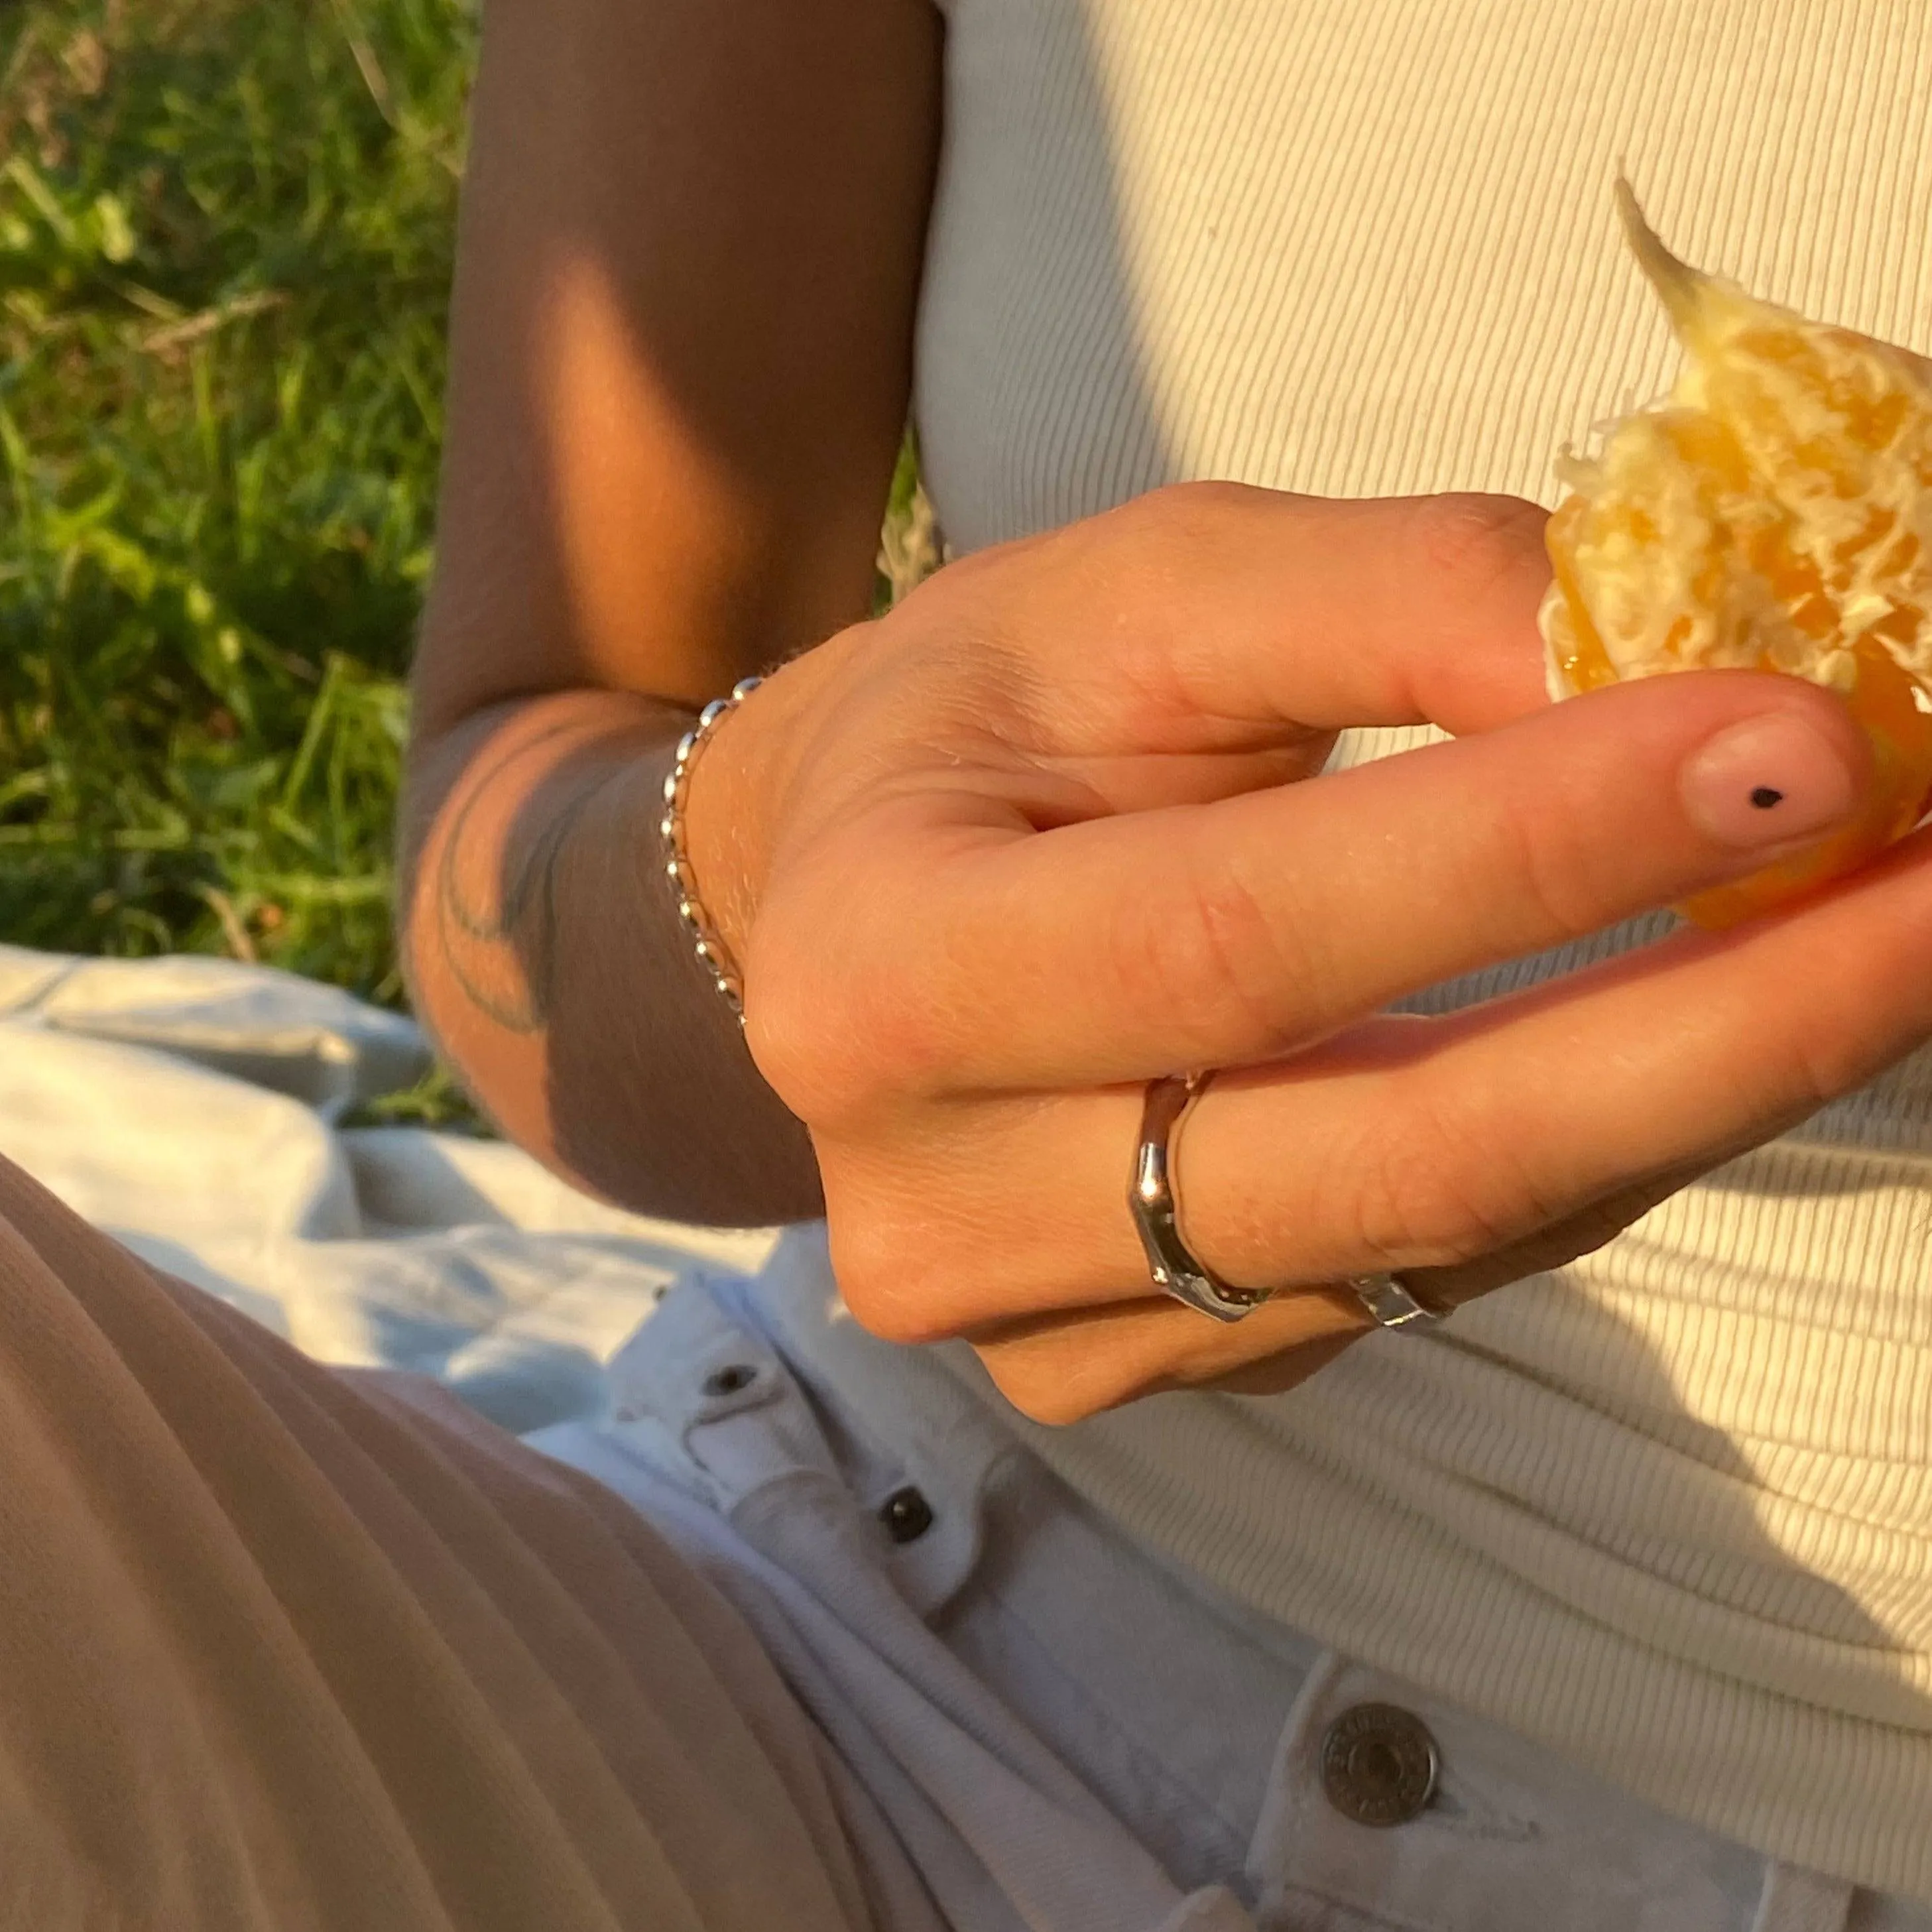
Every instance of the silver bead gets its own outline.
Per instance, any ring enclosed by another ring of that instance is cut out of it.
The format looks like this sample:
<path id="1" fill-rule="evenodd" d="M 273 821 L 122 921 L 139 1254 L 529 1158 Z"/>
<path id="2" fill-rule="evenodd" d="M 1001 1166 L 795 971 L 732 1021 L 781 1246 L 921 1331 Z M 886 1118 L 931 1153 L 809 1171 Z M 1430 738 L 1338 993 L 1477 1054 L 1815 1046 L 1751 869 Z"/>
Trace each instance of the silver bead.
<path id="1" fill-rule="evenodd" d="M 667 853 L 665 871 L 676 896 L 679 914 L 692 938 L 696 956 L 743 1024 L 741 984 L 709 925 L 688 860 L 681 818 L 686 800 L 690 768 L 717 722 L 758 687 L 762 678 L 754 676 L 739 680 L 728 698 L 712 700 L 702 709 L 694 724 L 679 740 L 662 788 L 667 808 L 659 821 L 658 830 Z"/>

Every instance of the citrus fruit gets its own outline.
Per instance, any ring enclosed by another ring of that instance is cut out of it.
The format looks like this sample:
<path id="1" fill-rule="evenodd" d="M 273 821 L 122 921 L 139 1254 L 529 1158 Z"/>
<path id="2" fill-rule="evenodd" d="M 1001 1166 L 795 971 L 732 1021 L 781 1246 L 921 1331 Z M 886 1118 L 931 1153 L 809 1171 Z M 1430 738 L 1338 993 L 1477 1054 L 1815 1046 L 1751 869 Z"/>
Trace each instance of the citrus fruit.
<path id="1" fill-rule="evenodd" d="M 1866 861 L 1919 821 L 1932 787 L 1932 365 L 1905 350 L 1780 308 L 1677 259 L 1651 230 L 1627 181 L 1618 181 L 1618 210 L 1637 262 L 1664 304 L 1684 356 L 1677 382 L 1665 398 L 1598 427 L 1594 456 L 1564 450 L 1556 468 L 1569 493 L 1551 517 L 1546 538 L 1554 578 L 1540 613 L 1552 697 L 1573 696 L 1624 680 L 1692 669 L 1748 668 L 1804 677 L 1838 694 L 1871 742 L 1877 780 L 1868 808 L 1856 822 L 1794 857 L 1695 896 L 1677 908 L 1702 926 L 1720 928 L 1796 898 Z"/>

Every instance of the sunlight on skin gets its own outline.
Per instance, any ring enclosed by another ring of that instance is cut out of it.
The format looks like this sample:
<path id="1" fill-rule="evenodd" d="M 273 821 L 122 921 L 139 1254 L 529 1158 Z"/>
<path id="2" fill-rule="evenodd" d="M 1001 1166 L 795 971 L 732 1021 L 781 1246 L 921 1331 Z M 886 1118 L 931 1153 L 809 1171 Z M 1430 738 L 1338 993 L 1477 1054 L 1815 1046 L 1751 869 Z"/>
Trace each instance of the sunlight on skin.
<path id="1" fill-rule="evenodd" d="M 741 631 L 743 613 L 691 610 L 694 598 L 729 603 L 754 578 L 759 536 L 746 513 L 744 491 L 658 376 L 626 320 L 623 300 L 604 265 L 590 254 L 570 253 L 550 271 L 551 289 L 538 304 L 541 349 L 533 361 L 545 380 L 532 414 L 542 433 L 547 487 L 554 498 L 543 511 L 556 534 L 565 589 L 588 681 L 622 688 L 636 654 L 638 627 L 652 613 L 688 611 L 684 634 L 704 640 Z M 653 640 L 654 671 L 661 689 L 709 693 L 717 675 L 710 656 L 693 650 L 688 665 L 672 664 L 674 638 Z"/>

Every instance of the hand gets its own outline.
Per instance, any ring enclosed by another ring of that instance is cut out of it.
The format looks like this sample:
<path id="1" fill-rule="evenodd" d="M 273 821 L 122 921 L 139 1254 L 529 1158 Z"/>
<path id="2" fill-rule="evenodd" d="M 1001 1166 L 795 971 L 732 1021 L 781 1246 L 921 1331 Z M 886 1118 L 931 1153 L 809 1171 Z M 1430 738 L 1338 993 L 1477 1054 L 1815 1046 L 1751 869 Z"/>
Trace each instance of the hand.
<path id="1" fill-rule="evenodd" d="M 1258 1391 L 1300 1379 L 1369 1325 L 1342 1279 L 1388 1268 L 1450 1302 L 1588 1252 L 1696 1173 L 1786 1128 L 1932 1034 L 1932 875 L 1922 832 L 1804 908 L 1719 935 L 1682 928 L 1652 947 L 1442 1018 L 1385 1014 L 1405 994 L 1664 905 L 1820 836 L 1870 780 L 1868 751 L 1835 698 L 1800 681 L 1748 672 L 1683 674 L 1547 704 L 1533 611 L 1548 578 L 1534 507 L 1499 497 L 1338 502 L 1192 484 L 951 566 L 886 619 L 844 633 L 771 678 L 718 734 L 694 783 L 688 826 L 697 877 L 746 978 L 748 1042 L 765 1077 L 812 1131 L 842 1292 L 862 1324 L 905 1342 L 966 1336 L 1016 1406 L 1040 1420 L 1071 1420 L 1150 1390 L 1209 1383 Z M 1153 1292 L 1124 1202 L 1146 1080 L 1204 1066 L 1225 1069 L 1187 1124 L 1179 1166 L 1184 1228 L 1196 1253 L 1230 1282 L 1280 1292 L 1240 1324 L 1224 1327 Z M 1430 720 L 1456 740 L 1334 776 L 1317 776 L 1340 728 Z M 1737 727 L 1781 720 L 1798 727 L 1792 746 L 1744 734 L 1703 760 L 1708 797 L 1687 780 L 1706 746 Z"/>

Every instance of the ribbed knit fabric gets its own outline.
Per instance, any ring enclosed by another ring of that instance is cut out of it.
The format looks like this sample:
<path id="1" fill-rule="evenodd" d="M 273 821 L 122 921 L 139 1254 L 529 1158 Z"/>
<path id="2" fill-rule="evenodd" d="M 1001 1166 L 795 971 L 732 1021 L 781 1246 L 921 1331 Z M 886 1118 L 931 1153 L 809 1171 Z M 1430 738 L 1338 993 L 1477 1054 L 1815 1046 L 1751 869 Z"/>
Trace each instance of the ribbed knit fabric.
<path id="1" fill-rule="evenodd" d="M 938 1924 L 916 1908 L 919 1881 L 741 1615 L 661 1528 L 598 1484 L 534 1454 L 422 1378 L 331 1372 L 236 1309 L 157 1272 L 0 1160 L 0 1924 L 12 1932 L 861 1932 Z"/>
<path id="2" fill-rule="evenodd" d="M 1555 499 L 1551 454 L 1594 421 L 1663 388 L 1676 360 L 1662 314 L 1620 244 L 1610 187 L 1621 158 L 1659 230 L 1685 257 L 1810 314 L 1932 350 L 1932 7 L 1924 0 L 954 0 L 949 13 L 947 137 L 921 323 L 918 406 L 930 482 L 947 538 L 961 551 L 1095 511 L 1162 480 L 1206 475 L 1345 496 L 1476 488 Z M 1486 1298 L 1437 1337 L 1376 1336 L 1286 1398 L 1162 1397 L 1066 1432 L 1028 1432 L 1050 1463 L 1157 1547 L 1269 1612 L 1546 1744 L 1661 1805 L 1796 1862 L 1932 1900 L 1932 1054 L 1922 1054 L 1779 1142 L 1688 1189 L 1594 1257 Z M 1418 1010 L 1446 1010 L 1604 956 L 1660 930 L 1648 922 L 1422 995 Z M 1346 739 L 1339 763 L 1394 753 L 1434 734 L 1378 731 Z"/>

